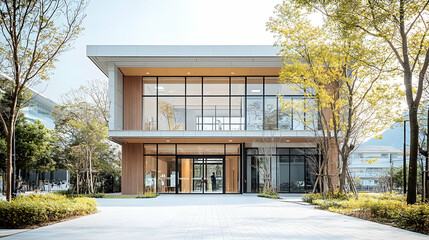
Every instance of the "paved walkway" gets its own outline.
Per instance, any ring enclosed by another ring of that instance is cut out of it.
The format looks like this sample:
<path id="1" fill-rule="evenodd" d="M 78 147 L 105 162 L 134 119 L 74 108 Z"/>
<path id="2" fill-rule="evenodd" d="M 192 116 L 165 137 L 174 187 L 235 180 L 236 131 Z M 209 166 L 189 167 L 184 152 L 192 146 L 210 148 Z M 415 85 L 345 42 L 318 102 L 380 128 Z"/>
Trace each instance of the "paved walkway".
<path id="1" fill-rule="evenodd" d="M 308 205 L 303 205 L 293 201 L 288 202 L 276 200 L 259 198 L 254 195 L 162 195 L 155 199 L 98 199 L 100 213 L 9 236 L 3 239 L 74 239 L 189 239 L 378 239 L 429 239 L 427 236 L 371 222 L 315 209 Z"/>

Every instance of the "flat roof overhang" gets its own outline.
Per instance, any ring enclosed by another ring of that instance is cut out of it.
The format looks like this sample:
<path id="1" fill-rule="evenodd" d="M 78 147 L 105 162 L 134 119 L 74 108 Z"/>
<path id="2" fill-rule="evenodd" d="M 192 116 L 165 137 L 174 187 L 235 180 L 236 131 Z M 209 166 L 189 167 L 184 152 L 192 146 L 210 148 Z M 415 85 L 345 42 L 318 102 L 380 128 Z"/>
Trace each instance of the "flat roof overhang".
<path id="1" fill-rule="evenodd" d="M 178 46 L 165 45 L 121 46 L 87 45 L 87 55 L 104 74 L 108 77 L 109 65 L 113 63 L 115 67 L 119 67 L 125 76 L 141 76 L 145 75 L 160 76 L 228 76 L 232 75 L 239 76 L 247 76 L 278 75 L 283 65 L 281 57 L 277 55 L 280 48 L 267 45 L 200 45 Z"/>
<path id="2" fill-rule="evenodd" d="M 317 142 L 314 131 L 254 131 L 250 130 L 244 131 L 170 131 L 127 131 L 109 130 L 109 138 L 113 141 L 119 143 L 241 143 L 264 142 L 264 140 L 273 138 L 275 141 L 287 143 L 312 143 Z"/>

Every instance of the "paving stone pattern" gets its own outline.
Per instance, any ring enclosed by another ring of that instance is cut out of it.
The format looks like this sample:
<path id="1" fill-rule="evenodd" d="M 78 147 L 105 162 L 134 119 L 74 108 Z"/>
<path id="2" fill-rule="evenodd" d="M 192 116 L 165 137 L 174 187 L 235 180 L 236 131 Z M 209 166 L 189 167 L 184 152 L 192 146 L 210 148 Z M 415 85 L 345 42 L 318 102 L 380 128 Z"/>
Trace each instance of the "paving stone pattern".
<path id="1" fill-rule="evenodd" d="M 155 199 L 98 199 L 100 213 L 9 236 L 3 239 L 56 239 L 130 239 L 274 239 L 408 239 L 429 239 L 428 236 L 407 231 L 388 226 L 320 210 L 315 210 L 313 206 L 300 204 L 296 198 L 289 201 L 259 198 L 254 195 L 247 194 L 243 195 L 162 195 Z"/>

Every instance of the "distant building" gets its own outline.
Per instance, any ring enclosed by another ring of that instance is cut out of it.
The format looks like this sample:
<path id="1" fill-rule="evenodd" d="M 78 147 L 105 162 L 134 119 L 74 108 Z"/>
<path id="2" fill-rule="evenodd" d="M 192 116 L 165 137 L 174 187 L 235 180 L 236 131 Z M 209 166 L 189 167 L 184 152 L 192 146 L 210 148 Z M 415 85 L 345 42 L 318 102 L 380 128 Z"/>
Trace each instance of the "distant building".
<path id="1" fill-rule="evenodd" d="M 53 130 L 55 126 L 53 116 L 52 118 L 52 113 L 54 109 L 57 104 L 52 100 L 30 88 L 30 92 L 32 95 L 29 102 L 29 106 L 22 109 L 26 119 L 29 121 L 33 122 L 36 120 L 40 120 L 46 127 Z"/>
<path id="2" fill-rule="evenodd" d="M 30 88 L 31 97 L 28 106 L 22 109 L 24 115 L 27 120 L 33 122 L 39 119 L 48 129 L 54 129 L 55 125 L 54 120 L 52 114 L 57 104 L 52 100 L 40 93 Z M 70 174 L 68 170 L 62 169 L 58 169 L 58 170 L 41 174 L 39 176 L 39 184 L 36 183 L 37 179 L 35 172 L 30 172 L 28 177 L 29 181 L 28 186 L 24 186 L 24 190 L 33 190 L 37 186 L 43 185 L 43 190 L 63 190 L 68 188 L 70 180 Z M 41 184 L 42 181 L 45 184 Z M 49 182 L 50 186 L 47 186 Z"/>
<path id="3" fill-rule="evenodd" d="M 360 190 L 376 190 L 381 187 L 379 180 L 381 176 L 387 175 L 389 170 L 391 166 L 396 167 L 401 167 L 403 163 L 402 151 L 394 147 L 390 146 L 378 146 L 362 145 L 353 152 L 350 157 L 350 162 L 349 169 L 353 178 L 357 179 L 358 177 L 359 181 L 358 182 L 362 189 Z"/>

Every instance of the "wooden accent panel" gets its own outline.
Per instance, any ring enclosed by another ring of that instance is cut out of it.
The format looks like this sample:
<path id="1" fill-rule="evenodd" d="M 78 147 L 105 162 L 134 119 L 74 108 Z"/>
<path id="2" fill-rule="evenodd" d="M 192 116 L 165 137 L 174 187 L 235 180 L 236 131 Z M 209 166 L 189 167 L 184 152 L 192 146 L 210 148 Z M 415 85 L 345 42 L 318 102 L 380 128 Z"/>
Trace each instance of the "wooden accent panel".
<path id="1" fill-rule="evenodd" d="M 192 177 L 193 173 L 193 167 L 191 164 L 192 159 L 184 158 L 182 158 L 181 161 L 181 177 L 179 174 L 179 176 L 181 180 L 181 187 L 180 192 L 185 193 L 190 193 L 193 187 L 192 188 L 193 181 Z"/>
<path id="2" fill-rule="evenodd" d="M 124 119 L 124 130 L 142 130 L 142 118 L 141 120 L 142 114 L 142 77 L 135 77 L 125 76 L 124 79 Z"/>
<path id="3" fill-rule="evenodd" d="M 122 194 L 126 195 L 129 194 L 143 194 L 144 190 L 143 172 L 143 144 L 123 144 L 122 147 Z"/>
<path id="4" fill-rule="evenodd" d="M 225 190 L 226 193 L 238 193 L 239 187 L 239 180 L 240 168 L 239 170 L 240 165 L 239 163 L 240 157 L 238 156 L 226 156 L 225 161 Z"/>

